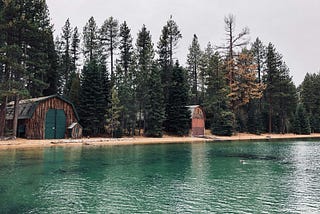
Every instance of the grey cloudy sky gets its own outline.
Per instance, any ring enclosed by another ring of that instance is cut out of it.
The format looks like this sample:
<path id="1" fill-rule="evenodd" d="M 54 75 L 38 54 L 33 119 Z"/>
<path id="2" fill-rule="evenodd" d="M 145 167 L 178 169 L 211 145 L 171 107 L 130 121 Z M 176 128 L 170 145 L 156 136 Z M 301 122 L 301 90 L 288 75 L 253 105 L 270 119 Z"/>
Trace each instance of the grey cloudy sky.
<path id="1" fill-rule="evenodd" d="M 290 69 L 294 81 L 297 85 L 301 83 L 304 77 L 307 72 L 312 73 L 318 72 L 320 68 L 320 0 L 112 0 L 47 0 L 52 22 L 55 27 L 55 34 L 61 34 L 61 29 L 68 17 L 73 27 L 77 26 L 81 32 L 83 27 L 90 17 L 93 16 L 100 27 L 105 19 L 112 16 L 121 22 L 126 21 L 132 31 L 134 39 L 144 23 L 151 32 L 153 43 L 157 44 L 162 28 L 171 15 L 180 28 L 183 37 L 179 44 L 176 55 L 180 62 L 184 64 L 186 60 L 186 56 L 194 34 L 196 34 L 203 49 L 209 41 L 214 45 L 221 45 L 224 41 L 224 17 L 229 14 L 235 15 L 236 19 L 236 29 L 238 31 L 247 26 L 250 30 L 250 37 L 253 42 L 257 36 L 267 45 L 270 41 L 274 44 L 276 48 L 283 56 L 286 63 Z"/>

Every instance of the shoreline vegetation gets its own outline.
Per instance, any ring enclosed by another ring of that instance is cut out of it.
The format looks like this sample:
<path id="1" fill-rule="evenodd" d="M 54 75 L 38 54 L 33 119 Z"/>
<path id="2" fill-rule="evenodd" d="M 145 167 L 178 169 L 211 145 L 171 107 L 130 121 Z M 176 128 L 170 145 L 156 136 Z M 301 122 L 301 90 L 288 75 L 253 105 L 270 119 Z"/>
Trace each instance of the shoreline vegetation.
<path id="1" fill-rule="evenodd" d="M 70 139 L 62 139 L 40 140 L 34 140 L 18 138 L 14 140 L 4 140 L 0 141 L 0 150 L 13 149 L 38 148 L 61 146 L 63 147 L 76 146 L 110 146 L 133 145 L 167 144 L 174 143 L 196 143 L 215 142 L 230 141 L 234 142 L 238 141 L 265 140 L 279 140 L 302 139 L 315 139 L 320 138 L 320 133 L 316 133 L 308 135 L 284 134 L 265 134 L 257 135 L 245 133 L 239 133 L 229 137 L 223 136 L 208 135 L 204 137 L 189 137 L 191 136 L 183 137 L 165 136 L 162 138 L 140 137 L 122 138 L 92 138 Z"/>

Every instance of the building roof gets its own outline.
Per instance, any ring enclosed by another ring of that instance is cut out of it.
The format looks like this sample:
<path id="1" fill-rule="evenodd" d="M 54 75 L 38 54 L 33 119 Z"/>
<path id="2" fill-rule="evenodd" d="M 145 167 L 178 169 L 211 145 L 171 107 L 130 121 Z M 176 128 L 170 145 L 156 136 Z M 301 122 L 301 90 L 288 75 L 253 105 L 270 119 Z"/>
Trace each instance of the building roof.
<path id="1" fill-rule="evenodd" d="M 190 118 L 193 118 L 194 110 L 197 108 L 201 108 L 202 109 L 200 105 L 189 105 L 191 106 L 187 106 L 187 107 L 191 113 L 190 116 Z"/>
<path id="2" fill-rule="evenodd" d="M 39 104 L 40 103 L 49 99 L 53 98 L 57 98 L 62 100 L 67 103 L 71 105 L 74 111 L 76 117 L 79 121 L 79 118 L 74 106 L 71 102 L 64 98 L 58 95 L 50 95 L 52 96 L 41 97 L 29 99 L 21 100 L 19 103 L 19 114 L 18 119 L 29 119 L 32 117 L 35 110 Z M 13 119 L 14 111 L 14 103 L 13 101 L 7 104 L 6 113 L 6 118 L 7 120 L 11 120 Z"/>

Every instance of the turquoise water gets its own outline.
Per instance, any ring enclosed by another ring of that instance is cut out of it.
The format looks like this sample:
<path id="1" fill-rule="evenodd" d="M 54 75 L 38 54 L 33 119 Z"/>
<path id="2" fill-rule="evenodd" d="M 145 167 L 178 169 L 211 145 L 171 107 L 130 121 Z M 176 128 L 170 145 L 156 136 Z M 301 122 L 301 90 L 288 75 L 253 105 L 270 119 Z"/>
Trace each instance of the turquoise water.
<path id="1" fill-rule="evenodd" d="M 177 144 L 157 145 L 87 147 L 78 147 L 60 148 L 0 150 L 0 213 L 320 213 L 320 142 L 312 141 L 293 141 L 291 142 L 252 142 Z"/>

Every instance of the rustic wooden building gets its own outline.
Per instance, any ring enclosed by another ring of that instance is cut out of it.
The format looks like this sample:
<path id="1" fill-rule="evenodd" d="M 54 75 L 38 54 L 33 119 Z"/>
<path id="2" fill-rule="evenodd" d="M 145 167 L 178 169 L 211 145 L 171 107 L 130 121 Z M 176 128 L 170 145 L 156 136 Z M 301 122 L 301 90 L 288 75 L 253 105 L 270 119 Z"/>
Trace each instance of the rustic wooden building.
<path id="1" fill-rule="evenodd" d="M 42 97 L 24 100 L 21 100 L 19 104 L 18 129 L 17 135 L 20 137 L 24 137 L 30 139 L 59 139 L 66 138 L 71 125 L 79 122 L 79 118 L 73 104 L 59 95 L 51 95 L 53 96 Z M 8 104 L 6 117 L 7 123 L 12 124 L 12 122 L 14 111 L 14 103 L 12 102 Z M 77 137 L 81 137 L 82 127 L 74 124 L 71 128 L 77 128 Z"/>
<path id="2" fill-rule="evenodd" d="M 192 122 L 191 131 L 191 135 L 194 136 L 204 136 L 205 134 L 205 115 L 203 109 L 198 105 L 197 105 L 188 106 L 188 107 L 191 113 L 191 124 Z"/>

